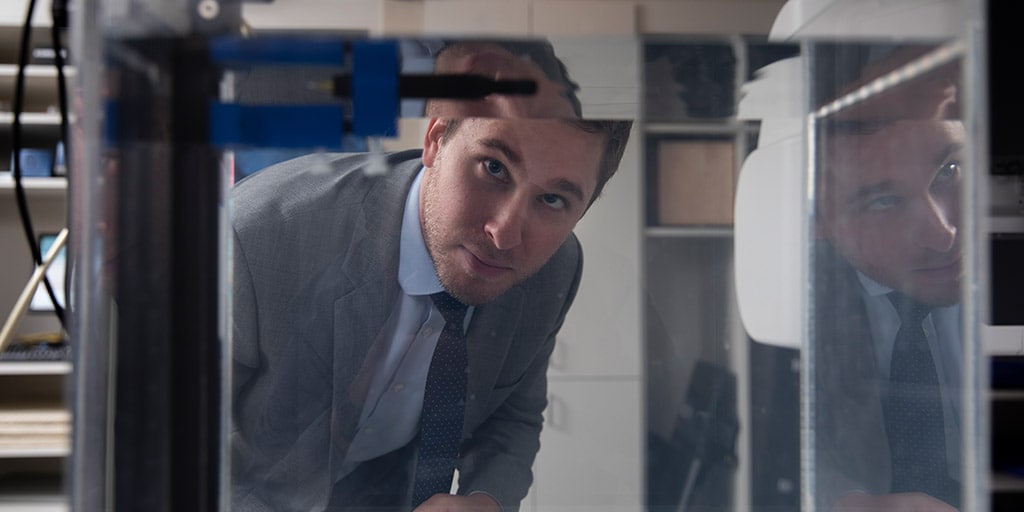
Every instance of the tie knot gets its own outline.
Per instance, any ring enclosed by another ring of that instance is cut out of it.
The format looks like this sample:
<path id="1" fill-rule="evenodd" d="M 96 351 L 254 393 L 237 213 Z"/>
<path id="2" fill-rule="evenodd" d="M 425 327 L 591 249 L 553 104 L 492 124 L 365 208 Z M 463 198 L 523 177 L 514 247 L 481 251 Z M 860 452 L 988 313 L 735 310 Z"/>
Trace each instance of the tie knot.
<path id="1" fill-rule="evenodd" d="M 892 292 L 888 294 L 888 298 L 895 308 L 903 325 L 919 325 L 931 311 L 932 307 L 917 301 L 905 295 L 898 292 Z"/>
<path id="2" fill-rule="evenodd" d="M 446 320 L 446 323 L 452 324 L 460 327 L 464 319 L 468 306 L 460 302 L 448 293 L 443 291 L 430 295 L 435 306 Z"/>

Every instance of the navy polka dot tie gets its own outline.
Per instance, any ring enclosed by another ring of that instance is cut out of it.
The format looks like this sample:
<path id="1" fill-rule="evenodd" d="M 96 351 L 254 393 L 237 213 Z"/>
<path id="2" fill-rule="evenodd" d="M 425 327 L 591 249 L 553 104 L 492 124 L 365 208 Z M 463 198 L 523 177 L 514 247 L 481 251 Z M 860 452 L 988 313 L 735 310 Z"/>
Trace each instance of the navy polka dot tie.
<path id="1" fill-rule="evenodd" d="M 950 500 L 951 487 L 947 469 L 945 430 L 941 393 L 937 372 L 922 323 L 930 312 L 930 308 L 897 293 L 891 293 L 889 297 L 900 316 L 900 325 L 893 348 L 890 370 L 890 388 L 885 410 L 886 426 L 892 459 L 892 492 L 922 492 L 941 499 Z"/>
<path id="2" fill-rule="evenodd" d="M 420 424 L 419 445 L 413 494 L 413 507 L 417 506 L 434 494 L 450 492 L 455 465 L 458 458 L 464 417 L 468 362 L 466 344 L 462 328 L 467 306 L 459 302 L 447 293 L 441 292 L 430 296 L 447 322 L 440 336 L 431 361 L 424 391 L 424 398 Z"/>

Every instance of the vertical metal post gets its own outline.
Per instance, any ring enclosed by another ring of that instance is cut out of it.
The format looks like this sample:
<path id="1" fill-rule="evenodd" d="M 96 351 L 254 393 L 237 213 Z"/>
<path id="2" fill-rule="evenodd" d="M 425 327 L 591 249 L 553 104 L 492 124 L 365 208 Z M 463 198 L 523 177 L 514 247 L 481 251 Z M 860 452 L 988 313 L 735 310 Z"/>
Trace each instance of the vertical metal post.
<path id="1" fill-rule="evenodd" d="M 219 153 L 208 146 L 206 106 L 217 95 L 217 76 L 209 61 L 204 37 L 125 40 L 118 51 L 147 64 L 140 69 L 120 68 L 115 139 L 118 143 L 116 167 L 117 209 L 116 273 L 117 329 L 113 436 L 115 509 L 216 511 L 219 497 L 221 346 L 219 327 L 219 211 L 222 197 Z"/>
<path id="2" fill-rule="evenodd" d="M 84 0 L 76 5 L 73 34 L 81 104 L 79 152 L 71 195 L 73 282 L 71 337 L 75 346 L 74 411 L 75 425 L 69 482 L 72 510 L 215 511 L 221 502 L 223 383 L 226 336 L 221 288 L 226 267 L 223 260 L 222 215 L 224 190 L 219 152 L 209 146 L 207 110 L 210 101 L 217 98 L 219 74 L 208 59 L 208 35 L 237 31 L 240 24 L 240 1 L 184 1 L 175 6 L 150 0 Z"/>

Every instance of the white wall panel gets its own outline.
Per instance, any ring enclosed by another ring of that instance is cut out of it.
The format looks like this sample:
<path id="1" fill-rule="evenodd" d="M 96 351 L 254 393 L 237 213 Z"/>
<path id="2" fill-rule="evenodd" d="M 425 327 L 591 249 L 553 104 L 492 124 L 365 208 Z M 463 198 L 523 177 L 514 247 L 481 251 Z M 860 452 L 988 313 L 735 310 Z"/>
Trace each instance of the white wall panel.
<path id="1" fill-rule="evenodd" d="M 638 8 L 638 30 L 642 33 L 651 34 L 767 34 L 775 17 L 784 1 L 780 0 L 640 0 Z"/>
<path id="2" fill-rule="evenodd" d="M 424 32 L 428 34 L 452 34 L 487 37 L 520 36 L 529 34 L 529 10 L 530 2 L 526 0 L 429 0 L 424 2 Z"/>
<path id="3" fill-rule="evenodd" d="M 335 30 L 367 31 L 374 34 L 383 30 L 383 7 L 380 0 L 276 0 L 270 4 L 256 3 L 243 3 L 243 17 L 248 24 L 257 29 Z"/>
<path id="4" fill-rule="evenodd" d="M 605 36 L 630 35 L 634 33 L 636 24 L 635 1 L 585 0 L 537 0 L 533 2 L 532 15 L 532 34 L 545 36 L 582 35 L 598 35 Z"/>

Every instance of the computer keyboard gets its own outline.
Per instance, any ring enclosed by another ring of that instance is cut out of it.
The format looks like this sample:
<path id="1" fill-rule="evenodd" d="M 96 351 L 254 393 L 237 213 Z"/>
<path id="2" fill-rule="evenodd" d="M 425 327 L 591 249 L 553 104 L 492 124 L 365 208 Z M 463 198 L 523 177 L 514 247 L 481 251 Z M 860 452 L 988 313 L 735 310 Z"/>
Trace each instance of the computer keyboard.
<path id="1" fill-rule="evenodd" d="M 9 346 L 2 352 L 0 352 L 0 361 L 69 361 L 71 357 L 70 346 L 67 342 L 61 342 L 57 343 L 15 343 Z"/>

